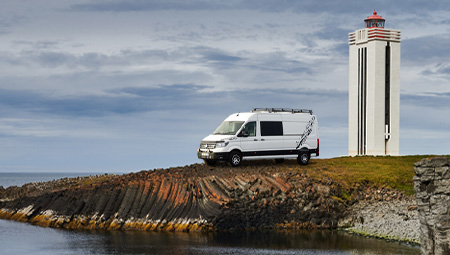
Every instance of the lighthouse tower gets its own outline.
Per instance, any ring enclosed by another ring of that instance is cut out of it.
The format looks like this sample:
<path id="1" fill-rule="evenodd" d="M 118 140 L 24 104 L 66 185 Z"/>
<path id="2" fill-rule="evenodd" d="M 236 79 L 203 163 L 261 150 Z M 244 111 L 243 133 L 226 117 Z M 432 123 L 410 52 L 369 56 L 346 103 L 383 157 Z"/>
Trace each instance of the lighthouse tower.
<path id="1" fill-rule="evenodd" d="M 400 74 L 400 42 L 401 32 L 397 30 L 389 30 L 384 28 L 385 20 L 374 11 L 373 15 L 364 20 L 366 27 L 349 34 L 349 155 L 399 155 L 399 136 Z"/>

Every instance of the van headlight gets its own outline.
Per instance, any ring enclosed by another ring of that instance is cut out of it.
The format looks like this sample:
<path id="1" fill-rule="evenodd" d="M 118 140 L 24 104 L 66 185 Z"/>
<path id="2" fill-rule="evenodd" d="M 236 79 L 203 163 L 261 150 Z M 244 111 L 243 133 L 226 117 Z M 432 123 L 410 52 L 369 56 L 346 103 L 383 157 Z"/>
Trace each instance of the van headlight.
<path id="1" fill-rule="evenodd" d="M 225 147 L 230 143 L 228 142 L 220 142 L 216 143 L 216 148 Z"/>

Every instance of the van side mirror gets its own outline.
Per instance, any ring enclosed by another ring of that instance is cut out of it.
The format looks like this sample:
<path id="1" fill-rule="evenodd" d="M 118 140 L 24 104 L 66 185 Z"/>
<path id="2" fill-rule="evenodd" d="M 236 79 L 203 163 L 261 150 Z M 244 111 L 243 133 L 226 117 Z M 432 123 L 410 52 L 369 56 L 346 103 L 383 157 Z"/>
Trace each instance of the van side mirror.
<path id="1" fill-rule="evenodd" d="M 248 137 L 249 135 L 249 133 L 247 131 L 243 130 L 239 133 L 238 137 Z"/>

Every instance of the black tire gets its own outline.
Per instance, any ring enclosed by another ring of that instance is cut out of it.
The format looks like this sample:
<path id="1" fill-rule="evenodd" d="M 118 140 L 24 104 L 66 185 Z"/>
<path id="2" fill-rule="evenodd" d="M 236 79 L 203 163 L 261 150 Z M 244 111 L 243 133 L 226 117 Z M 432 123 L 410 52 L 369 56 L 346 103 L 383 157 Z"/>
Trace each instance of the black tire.
<path id="1" fill-rule="evenodd" d="M 274 160 L 276 161 L 275 162 L 278 164 L 283 163 L 285 159 L 283 158 L 278 158 Z"/>
<path id="2" fill-rule="evenodd" d="M 238 167 L 240 164 L 242 160 L 242 156 L 240 152 L 238 151 L 232 151 L 229 156 L 229 163 L 234 167 Z"/>
<path id="3" fill-rule="evenodd" d="M 310 157 L 310 156 L 309 152 L 303 151 L 301 152 L 300 152 L 298 156 L 297 161 L 300 165 L 307 165 L 309 161 Z"/>
<path id="4" fill-rule="evenodd" d="M 216 165 L 216 162 L 218 161 L 211 159 L 204 159 L 204 161 L 207 165 L 212 166 Z"/>

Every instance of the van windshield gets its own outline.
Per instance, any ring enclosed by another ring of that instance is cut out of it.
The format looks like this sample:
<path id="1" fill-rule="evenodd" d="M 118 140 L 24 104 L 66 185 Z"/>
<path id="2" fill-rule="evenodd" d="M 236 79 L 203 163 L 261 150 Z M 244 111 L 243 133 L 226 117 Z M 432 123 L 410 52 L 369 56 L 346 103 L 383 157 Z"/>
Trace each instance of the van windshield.
<path id="1" fill-rule="evenodd" d="M 244 122 L 242 121 L 225 121 L 221 123 L 221 125 L 212 133 L 215 135 L 235 135 L 239 129 L 240 129 Z"/>

